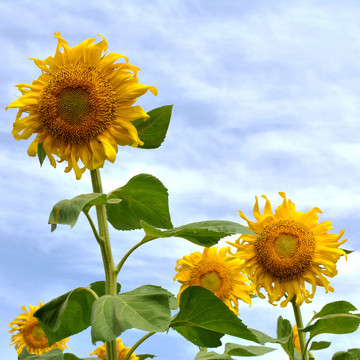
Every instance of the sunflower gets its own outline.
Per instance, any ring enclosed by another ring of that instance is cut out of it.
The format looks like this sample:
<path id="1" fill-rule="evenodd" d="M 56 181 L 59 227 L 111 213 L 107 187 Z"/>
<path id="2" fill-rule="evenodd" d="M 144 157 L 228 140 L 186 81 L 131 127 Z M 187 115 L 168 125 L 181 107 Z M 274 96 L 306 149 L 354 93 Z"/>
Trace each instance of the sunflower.
<path id="1" fill-rule="evenodd" d="M 201 286 L 213 292 L 219 298 L 233 311 L 238 315 L 238 298 L 251 305 L 251 300 L 250 296 L 253 292 L 253 287 L 248 280 L 240 271 L 243 261 L 228 256 L 229 247 L 224 248 L 220 248 L 219 253 L 217 247 L 204 248 L 203 253 L 195 252 L 178 260 L 175 269 L 179 272 L 175 275 L 174 280 L 178 280 L 182 285 L 178 294 L 178 300 L 183 291 L 190 286 Z"/>
<path id="2" fill-rule="evenodd" d="M 128 63 L 128 58 L 118 53 L 103 54 L 107 49 L 107 42 L 100 34 L 102 41 L 92 44 L 96 39 L 87 39 L 71 49 L 58 31 L 54 36 L 59 40 L 54 57 L 50 56 L 43 60 L 31 58 L 43 72 L 31 85 L 23 83 L 15 85 L 23 95 L 5 108 L 19 108 L 13 127 L 12 133 L 16 140 L 27 139 L 34 134 L 37 135 L 28 148 L 28 156 L 36 156 L 41 144 L 52 166 L 57 167 L 53 154 L 61 161 L 67 161 L 66 173 L 73 169 L 78 180 L 86 169 L 92 170 L 103 167 L 105 159 L 114 163 L 119 145 L 129 145 L 136 147 L 143 144 L 132 121 L 141 118 L 145 120 L 150 118 L 140 106 L 133 106 L 137 99 L 149 90 L 156 96 L 157 92 L 155 87 L 138 83 L 137 72 L 139 68 Z M 84 166 L 80 168 L 78 164 L 79 159 Z M 123 58 L 126 62 L 116 62 Z"/>
<path id="3" fill-rule="evenodd" d="M 11 341 L 10 345 L 15 345 L 15 348 L 18 354 L 20 354 L 25 345 L 29 353 L 41 355 L 52 349 L 57 348 L 63 350 L 68 347 L 65 343 L 70 338 L 67 338 L 57 342 L 51 346 L 49 346 L 48 341 L 44 332 L 40 326 L 37 319 L 33 315 L 37 309 L 44 305 L 40 301 L 38 306 L 34 306 L 30 305 L 30 310 L 28 311 L 25 306 L 22 306 L 23 313 L 13 320 L 9 325 L 11 328 L 10 333 L 17 332 L 11 336 Z"/>
<path id="4" fill-rule="evenodd" d="M 123 360 L 130 349 L 130 348 L 123 345 L 120 338 L 118 338 L 117 340 L 116 338 L 117 346 L 117 359 L 119 360 Z M 106 349 L 105 344 L 100 346 L 89 355 L 96 355 L 102 360 L 106 360 Z M 139 357 L 132 353 L 129 359 L 130 360 L 139 360 Z"/>
<path id="5" fill-rule="evenodd" d="M 316 286 L 324 286 L 326 293 L 334 290 L 325 276 L 333 277 L 337 274 L 336 263 L 342 254 L 346 256 L 344 251 L 337 248 L 347 240 L 338 241 L 344 233 L 342 229 L 339 235 L 326 233 L 332 228 L 330 220 L 318 223 L 319 219 L 317 213 L 322 213 L 319 208 L 314 208 L 305 213 L 296 211 L 294 203 L 287 199 L 285 193 L 279 192 L 284 202 L 272 213 L 270 201 L 264 196 L 266 200 L 263 216 L 260 212 L 257 196 L 253 211 L 256 222 L 249 221 L 241 211 L 239 213 L 242 218 L 247 221 L 249 229 L 259 236 L 243 235 L 234 243 L 227 242 L 237 248 L 234 256 L 245 261 L 241 268 L 254 283 L 259 297 L 266 298 L 259 290 L 263 287 L 268 294 L 270 304 L 279 301 L 283 296 L 287 298 L 280 303 L 284 308 L 292 298 L 296 295 L 296 305 L 300 306 L 304 300 L 309 303 L 315 294 Z M 306 288 L 306 283 L 311 284 L 311 294 Z"/>
<path id="6" fill-rule="evenodd" d="M 295 324 L 292 328 L 293 332 L 293 337 L 292 342 L 295 349 L 300 353 L 301 353 L 300 342 L 299 336 L 298 329 L 296 325 Z"/>

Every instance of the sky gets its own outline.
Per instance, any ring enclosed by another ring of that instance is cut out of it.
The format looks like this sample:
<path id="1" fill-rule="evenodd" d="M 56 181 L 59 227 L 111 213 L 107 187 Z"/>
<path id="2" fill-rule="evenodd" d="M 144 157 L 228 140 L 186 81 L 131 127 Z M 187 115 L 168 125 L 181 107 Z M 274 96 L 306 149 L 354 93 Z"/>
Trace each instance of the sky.
<path id="1" fill-rule="evenodd" d="M 284 191 L 300 211 L 305 212 L 316 206 L 323 210 L 320 221 L 331 220 L 336 234 L 345 228 L 346 248 L 359 251 L 360 175 L 360 101 L 360 2 L 351 1 L 207 0 L 64 1 L 4 1 L 0 2 L 0 18 L 2 58 L 0 72 L 0 100 L 2 109 L 19 96 L 14 84 L 30 83 L 41 74 L 29 57 L 44 59 L 55 52 L 57 42 L 53 35 L 57 30 L 73 46 L 100 33 L 108 40 L 109 52 L 119 52 L 129 57 L 130 63 L 140 67 L 139 78 L 141 83 L 157 86 L 158 97 L 148 93 L 137 102 L 147 111 L 163 105 L 174 104 L 171 122 L 165 142 L 158 150 L 148 150 L 120 147 L 115 164 L 107 163 L 101 172 L 105 193 L 123 185 L 135 174 L 146 173 L 157 176 L 168 189 L 170 211 L 174 227 L 201 220 L 219 219 L 243 223 L 238 214 L 239 209 L 251 218 L 255 195 L 267 195 L 274 208 L 282 203 L 278 191 Z M 21 312 L 21 306 L 46 302 L 70 290 L 104 278 L 99 248 L 82 216 L 75 227 L 60 226 L 51 234 L 48 218 L 52 206 L 60 200 L 91 192 L 90 176 L 88 171 L 79 182 L 72 173 L 65 175 L 62 163 L 54 170 L 47 161 L 41 169 L 37 159 L 26 156 L 30 140 L 15 141 L 10 132 L 17 110 L 2 111 L 0 126 L 1 150 L 0 154 L 1 174 L 0 240 L 2 247 L 0 254 L 0 346 L 4 359 L 14 360 L 18 357 L 10 345 L 9 323 Z M 125 265 L 119 279 L 124 292 L 145 284 L 160 285 L 176 294 L 180 286 L 172 280 L 176 260 L 201 248 L 182 239 L 170 238 L 157 240 L 138 249 Z M 345 299 L 360 308 L 359 269 L 360 253 L 356 252 L 338 262 L 338 275 L 330 281 L 336 292 L 327 294 L 319 287 L 312 303 L 303 306 L 303 318 L 308 319 L 327 302 Z M 157 334 L 141 345 L 137 352 L 155 354 L 158 360 L 193 359 L 198 349 L 175 332 Z M 246 325 L 274 336 L 278 315 L 295 322 L 291 309 L 270 306 L 267 301 L 255 298 L 251 307 L 244 303 L 240 307 L 241 318 Z M 316 359 L 327 360 L 337 351 L 358 347 L 360 331 L 352 334 L 323 336 L 316 339 L 333 341 L 330 348 L 316 353 Z M 110 228 L 114 257 L 118 261 L 127 250 L 142 238 L 142 231 L 120 232 Z M 69 351 L 80 357 L 86 357 L 94 350 L 88 330 L 72 337 L 68 343 Z M 131 346 L 144 334 L 140 331 L 130 330 L 120 336 L 126 345 Z M 288 359 L 281 349 L 260 357 L 265 360 Z M 225 342 L 252 343 L 225 336 Z"/>

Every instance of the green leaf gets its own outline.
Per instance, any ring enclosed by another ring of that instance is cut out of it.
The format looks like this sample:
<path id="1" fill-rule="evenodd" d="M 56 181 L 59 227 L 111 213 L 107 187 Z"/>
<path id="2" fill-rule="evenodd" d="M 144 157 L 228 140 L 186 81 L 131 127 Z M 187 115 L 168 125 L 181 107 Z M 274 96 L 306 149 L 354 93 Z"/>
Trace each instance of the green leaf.
<path id="1" fill-rule="evenodd" d="M 225 350 L 224 352 L 229 355 L 238 356 L 258 356 L 262 355 L 277 349 L 261 346 L 244 346 L 236 344 L 231 343 L 227 343 L 225 346 Z"/>
<path id="2" fill-rule="evenodd" d="M 250 230 L 244 226 L 234 222 L 217 220 L 207 221 L 197 222 L 185 225 L 168 230 L 163 231 L 155 228 L 144 221 L 139 222 L 144 230 L 146 235 L 144 239 L 146 240 L 150 240 L 158 238 L 177 237 L 183 238 L 196 244 L 201 246 L 210 247 L 218 243 L 219 240 L 227 236 L 235 234 L 247 234 L 256 235 Z"/>
<path id="3" fill-rule="evenodd" d="M 332 360 L 359 360 L 360 358 L 360 348 L 353 348 L 355 349 L 350 349 L 346 352 L 344 351 L 338 352 L 333 355 Z"/>
<path id="4" fill-rule="evenodd" d="M 123 332 L 128 329 L 135 328 L 145 331 L 158 332 L 162 332 L 167 329 L 171 319 L 171 315 L 169 305 L 169 292 L 157 286 L 149 285 L 144 285 L 132 291 L 113 296 L 106 295 L 101 297 L 94 302 L 91 322 L 92 327 L 91 332 L 93 344 L 97 341 L 110 341 L 115 339 Z"/>
<path id="5" fill-rule="evenodd" d="M 331 343 L 332 342 L 323 341 L 319 341 L 321 342 L 312 342 L 312 343 L 309 350 L 311 351 L 312 350 L 321 350 L 329 347 Z"/>
<path id="6" fill-rule="evenodd" d="M 139 354 L 141 355 L 136 355 L 139 359 L 140 360 L 144 360 L 148 358 L 152 358 L 156 357 L 155 355 L 147 354 Z"/>
<path id="7" fill-rule="evenodd" d="M 248 328 L 257 338 L 259 343 L 263 345 L 268 342 L 273 343 L 285 344 L 288 342 L 289 338 L 289 336 L 287 336 L 280 338 L 274 338 L 267 335 L 257 330 Z"/>
<path id="8" fill-rule="evenodd" d="M 38 146 L 38 148 L 37 153 L 40 164 L 41 167 L 47 155 L 43 147 L 43 143 L 39 143 Z"/>
<path id="9" fill-rule="evenodd" d="M 142 119 L 137 119 L 131 123 L 136 127 L 139 137 L 144 143 L 144 145 L 140 145 L 137 147 L 144 149 L 152 149 L 157 148 L 161 145 L 165 138 L 168 128 L 170 121 L 172 110 L 173 105 L 167 105 L 152 110 L 147 113 L 150 117 L 145 121 Z"/>
<path id="10" fill-rule="evenodd" d="M 94 294 L 87 288 L 79 287 L 50 301 L 38 309 L 34 314 L 45 333 L 50 346 L 58 341 L 82 331 L 89 327 L 90 323 L 92 308 L 95 298 Z"/>
<path id="11" fill-rule="evenodd" d="M 98 297 L 105 295 L 105 281 L 97 281 L 92 283 L 88 286 L 98 295 Z M 121 287 L 121 286 L 118 282 L 117 284 L 117 293 L 120 293 Z"/>
<path id="12" fill-rule="evenodd" d="M 210 291 L 202 287 L 194 286 L 187 289 L 181 294 L 180 303 L 180 311 L 172 321 L 170 326 L 195 345 L 209 347 L 216 347 L 221 345 L 220 339 L 224 333 L 226 334 L 253 341 L 258 342 L 257 338 L 225 304 Z"/>
<path id="13" fill-rule="evenodd" d="M 70 353 L 64 353 L 63 360 L 94 360 L 94 358 L 95 357 L 79 358 L 76 356 Z M 96 357 L 95 359 L 96 360 Z"/>
<path id="14" fill-rule="evenodd" d="M 347 315 L 350 311 L 354 311 L 358 309 L 355 306 L 350 303 L 346 301 L 337 301 L 325 305 L 319 312 L 314 315 L 311 320 L 310 323 L 315 319 L 317 318 L 321 318 L 328 315 L 339 314 L 343 313 Z"/>
<path id="15" fill-rule="evenodd" d="M 230 356 L 226 354 L 219 354 L 215 352 L 211 351 L 212 352 L 199 351 L 201 352 L 198 352 L 194 360 L 232 360 L 234 359 Z"/>
<path id="16" fill-rule="evenodd" d="M 25 346 L 20 354 L 19 353 L 18 360 L 63 360 L 63 352 L 59 349 L 53 349 L 42 355 L 30 354 L 27 350 Z"/>
<path id="17" fill-rule="evenodd" d="M 347 255 L 352 253 L 356 251 L 354 250 L 349 250 L 341 248 L 340 249 L 344 251 Z"/>
<path id="18" fill-rule="evenodd" d="M 91 193 L 77 196 L 72 199 L 66 199 L 61 201 L 54 205 L 50 215 L 48 223 L 52 225 L 51 231 L 55 231 L 57 224 L 63 224 L 70 225 L 72 228 L 76 223 L 81 211 L 88 211 L 91 206 L 104 204 L 107 202 L 106 195 L 101 193 Z"/>
<path id="19" fill-rule="evenodd" d="M 107 204 L 107 210 L 108 220 L 115 229 L 120 230 L 132 230 L 141 228 L 140 221 L 143 220 L 152 225 L 158 227 L 168 229 L 173 227 L 170 217 L 168 203 L 168 194 L 167 190 L 161 182 L 156 177 L 146 174 L 140 174 L 130 179 L 126 185 L 113 191 L 108 195 L 108 199 L 121 199 L 121 202 L 114 204 Z"/>
<path id="20" fill-rule="evenodd" d="M 277 337 L 280 339 L 286 339 L 288 340 L 284 343 L 280 343 L 280 344 L 284 350 L 289 356 L 292 359 L 297 360 L 301 360 L 301 357 L 299 353 L 294 347 L 292 340 L 293 338 L 293 334 L 292 327 L 290 323 L 287 319 L 283 319 L 281 316 L 278 318 L 277 327 Z"/>
<path id="21" fill-rule="evenodd" d="M 301 331 L 310 332 L 310 337 L 312 338 L 317 335 L 325 333 L 340 334 L 352 333 L 352 332 L 356 331 L 360 323 L 360 315 L 346 314 L 335 314 L 331 315 L 324 316 L 318 320 L 313 324 L 301 330 Z"/>

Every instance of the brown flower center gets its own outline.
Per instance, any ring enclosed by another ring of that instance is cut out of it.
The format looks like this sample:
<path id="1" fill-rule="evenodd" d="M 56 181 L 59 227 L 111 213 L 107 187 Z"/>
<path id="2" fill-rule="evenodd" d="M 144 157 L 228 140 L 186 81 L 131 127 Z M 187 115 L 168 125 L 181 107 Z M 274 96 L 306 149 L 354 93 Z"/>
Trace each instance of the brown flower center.
<path id="1" fill-rule="evenodd" d="M 85 144 L 106 130 L 116 116 L 116 97 L 109 81 L 94 67 L 90 67 L 81 63 L 76 64 L 70 64 L 59 67 L 50 77 L 48 83 L 44 88 L 40 96 L 38 109 L 39 117 L 47 131 L 56 139 L 66 144 Z"/>
<path id="2" fill-rule="evenodd" d="M 314 252 L 315 244 L 315 238 L 311 231 L 304 225 L 293 220 L 279 220 L 273 222 L 266 226 L 258 239 L 255 243 L 255 247 L 258 261 L 263 270 L 275 278 L 282 280 L 289 280 L 294 279 L 305 273 L 310 268 Z"/>

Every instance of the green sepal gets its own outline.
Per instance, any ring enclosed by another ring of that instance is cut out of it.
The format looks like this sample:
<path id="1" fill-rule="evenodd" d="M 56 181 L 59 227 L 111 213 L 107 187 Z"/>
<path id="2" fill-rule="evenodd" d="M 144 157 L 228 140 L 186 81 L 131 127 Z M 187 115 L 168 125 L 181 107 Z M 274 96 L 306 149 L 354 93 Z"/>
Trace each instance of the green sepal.
<path id="1" fill-rule="evenodd" d="M 312 350 L 321 350 L 329 347 L 331 343 L 331 342 L 324 341 L 316 342 L 314 342 L 316 341 L 312 342 L 309 350 L 311 351 Z"/>
<path id="2" fill-rule="evenodd" d="M 277 349 L 263 346 L 245 346 L 237 344 L 232 343 L 228 343 L 225 345 L 225 349 L 224 353 L 229 355 L 238 356 L 260 356 L 275 350 Z"/>
<path id="3" fill-rule="evenodd" d="M 91 206 L 104 204 L 107 202 L 107 198 L 105 194 L 99 193 L 92 193 L 88 194 L 84 194 L 77 196 L 72 199 L 66 199 L 59 202 L 55 204 L 50 214 L 48 223 L 51 224 L 51 231 L 55 231 L 57 224 L 64 224 L 69 225 L 72 227 L 75 225 L 82 210 L 83 211 L 88 211 L 91 207 Z"/>
<path id="4" fill-rule="evenodd" d="M 18 356 L 18 360 L 94 360 L 94 357 L 80 358 L 70 353 L 63 353 L 61 349 L 56 348 L 49 351 L 44 354 L 41 355 L 31 354 L 26 350 L 25 346 L 22 351 Z"/>
<path id="5" fill-rule="evenodd" d="M 199 351 L 196 355 L 195 359 L 193 360 L 234 360 L 232 357 L 227 354 L 219 354 L 215 352 L 212 351 L 208 352 L 203 351 Z"/>
<path id="6" fill-rule="evenodd" d="M 332 358 L 332 360 L 356 360 L 360 359 L 360 348 L 353 348 L 355 349 L 350 349 L 345 352 L 346 351 L 341 351 L 334 354 Z"/>
<path id="7" fill-rule="evenodd" d="M 100 297 L 104 295 L 105 295 L 105 281 L 97 281 L 92 283 L 88 286 L 98 295 L 96 296 Z M 117 293 L 120 293 L 121 287 L 121 286 L 118 282 L 117 284 Z"/>
<path id="8" fill-rule="evenodd" d="M 42 166 L 45 159 L 47 155 L 44 149 L 43 144 L 44 143 L 38 143 L 38 146 L 37 153 L 40 165 L 41 166 Z"/>
<path id="9" fill-rule="evenodd" d="M 92 307 L 96 297 L 93 292 L 89 288 L 79 287 L 52 300 L 40 307 L 34 314 L 43 330 L 48 340 L 50 346 L 58 341 L 82 331 L 90 326 Z"/>
<path id="10" fill-rule="evenodd" d="M 347 255 L 352 253 L 356 251 L 354 250 L 349 250 L 341 248 L 339 249 L 342 250 L 347 254 Z"/>
<path id="11" fill-rule="evenodd" d="M 146 174 L 140 174 L 135 176 L 125 185 L 115 190 L 108 194 L 108 200 L 122 200 L 116 203 L 107 203 L 107 214 L 108 220 L 115 229 L 120 230 L 132 230 L 141 228 L 140 221 L 143 220 L 154 226 L 165 229 L 169 229 L 173 227 L 170 218 L 168 200 L 168 192 L 164 185 L 154 176 Z"/>
<path id="12" fill-rule="evenodd" d="M 180 312 L 175 316 L 170 325 L 175 330 L 188 340 L 196 345 L 206 347 L 216 347 L 222 344 L 219 338 L 226 334 L 253 341 L 258 342 L 257 338 L 227 306 L 217 297 L 210 291 L 204 288 L 197 286 L 187 288 L 181 295 L 180 300 Z"/>
<path id="13" fill-rule="evenodd" d="M 299 352 L 295 349 L 292 341 L 293 339 L 293 334 L 292 327 L 290 323 L 287 319 L 283 319 L 281 316 L 278 318 L 277 325 L 277 337 L 280 339 L 286 339 L 288 340 L 284 343 L 280 343 L 280 344 L 284 350 L 289 356 L 292 359 L 297 360 L 301 360 L 301 356 Z"/>
<path id="14" fill-rule="evenodd" d="M 98 341 L 104 342 L 114 340 L 123 332 L 128 329 L 134 328 L 145 331 L 154 332 L 163 332 L 168 328 L 171 318 L 169 303 L 169 298 L 171 295 L 168 291 L 157 286 L 149 285 L 144 285 L 132 291 L 114 296 L 105 295 L 101 297 L 94 302 L 91 320 L 91 331 L 92 341 L 94 344 Z"/>
<path id="15" fill-rule="evenodd" d="M 160 230 L 149 224 L 144 221 L 140 221 L 141 226 L 144 230 L 146 235 L 145 234 L 144 240 L 150 240 L 158 238 L 179 237 L 201 246 L 210 247 L 218 243 L 219 240 L 227 236 L 235 234 L 247 234 L 256 235 L 246 227 L 234 222 L 218 220 L 213 220 L 211 221 L 205 221 L 192 223 L 178 227 L 173 228 L 169 230 Z"/>
<path id="16" fill-rule="evenodd" d="M 173 105 L 167 105 L 152 110 L 147 113 L 150 117 L 145 121 L 142 119 L 137 119 L 131 123 L 136 127 L 138 134 L 139 138 L 144 142 L 144 145 L 139 145 L 138 148 L 147 149 L 152 149 L 160 147 L 166 136 L 166 135 L 170 121 L 172 110 Z"/>

